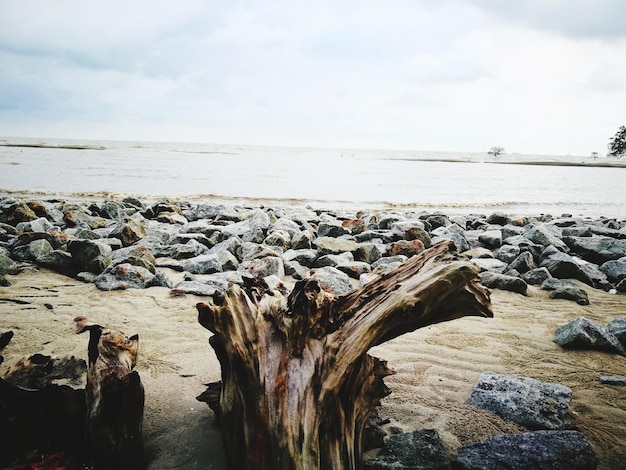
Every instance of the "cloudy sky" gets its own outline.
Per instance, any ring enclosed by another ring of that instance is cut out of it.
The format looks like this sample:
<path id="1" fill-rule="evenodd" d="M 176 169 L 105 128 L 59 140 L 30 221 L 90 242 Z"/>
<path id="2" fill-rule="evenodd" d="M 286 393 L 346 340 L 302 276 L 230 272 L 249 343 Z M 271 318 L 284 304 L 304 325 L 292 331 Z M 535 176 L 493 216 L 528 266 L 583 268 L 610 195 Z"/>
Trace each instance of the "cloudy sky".
<path id="1" fill-rule="evenodd" d="M 594 150 L 605 154 L 607 141 L 626 120 L 626 0 L 318 0 L 314 2 L 231 0 L 226 1 L 172 0 L 0 0 L 0 136 L 174 141 L 303 146 L 465 151 L 484 151 L 497 144 L 510 152 L 587 155 Z"/>

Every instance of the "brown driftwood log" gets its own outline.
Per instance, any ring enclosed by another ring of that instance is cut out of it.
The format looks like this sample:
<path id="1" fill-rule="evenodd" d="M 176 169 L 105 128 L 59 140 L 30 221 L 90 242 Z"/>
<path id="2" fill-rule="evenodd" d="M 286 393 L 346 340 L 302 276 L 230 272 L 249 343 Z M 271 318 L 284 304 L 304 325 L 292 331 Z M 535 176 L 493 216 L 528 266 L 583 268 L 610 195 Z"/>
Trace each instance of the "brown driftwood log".
<path id="1" fill-rule="evenodd" d="M 415 256 L 398 268 L 352 292 L 339 296 L 325 292 L 315 280 L 299 281 L 288 296 L 272 290 L 261 280 L 247 280 L 243 287 L 233 284 L 224 295 L 215 295 L 211 304 L 197 303 L 200 324 L 215 334 L 210 340 L 222 367 L 222 382 L 219 406 L 220 424 L 230 469 L 345 469 L 360 468 L 363 432 L 370 414 L 389 392 L 382 379 L 392 373 L 385 362 L 366 354 L 370 348 L 410 331 L 432 324 L 470 315 L 492 317 L 488 290 L 477 282 L 478 269 L 474 264 L 457 260 L 454 243 L 445 241 Z"/>
<path id="2" fill-rule="evenodd" d="M 88 361 L 86 395 L 87 410 L 86 423 L 86 438 L 92 460 L 96 469 L 140 469 L 146 467 L 143 444 L 142 429 L 144 402 L 144 390 L 138 373 L 132 369 L 136 366 L 138 351 L 138 334 L 129 338 L 119 331 L 114 331 L 91 322 L 83 316 L 75 317 L 77 334 L 89 330 Z"/>

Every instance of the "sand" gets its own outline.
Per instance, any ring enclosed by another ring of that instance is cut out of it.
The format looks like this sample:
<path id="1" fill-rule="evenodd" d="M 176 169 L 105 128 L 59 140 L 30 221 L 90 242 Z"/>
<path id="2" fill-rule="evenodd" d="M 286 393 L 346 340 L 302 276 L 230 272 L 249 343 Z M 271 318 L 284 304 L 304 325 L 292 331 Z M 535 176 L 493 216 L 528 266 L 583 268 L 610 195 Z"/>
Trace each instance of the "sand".
<path id="1" fill-rule="evenodd" d="M 595 447 L 603 469 L 621 468 L 626 461 L 626 389 L 599 384 L 599 375 L 626 375 L 626 358 L 600 352 L 564 350 L 552 342 L 556 328 L 581 315 L 605 323 L 626 313 L 626 296 L 609 294 L 585 287 L 592 303 L 583 307 L 569 301 L 548 299 L 548 293 L 531 286 L 528 297 L 502 291 L 492 292 L 494 319 L 467 318 L 425 328 L 403 336 L 373 349 L 372 354 L 385 360 L 398 373 L 385 379 L 392 392 L 383 402 L 379 414 L 390 419 L 388 430 L 438 429 L 446 442 L 454 447 L 493 435 L 524 430 L 489 413 L 464 404 L 483 370 L 514 374 L 570 386 L 574 392 L 570 408 L 575 426 L 589 438 Z M 204 390 L 203 384 L 220 379 L 219 365 L 208 343 L 210 333 L 197 323 L 195 304 L 208 299 L 191 295 L 172 297 L 166 288 L 104 292 L 88 284 L 42 269 L 7 277 L 13 286 L 0 289 L 0 331 L 14 330 L 15 336 L 4 353 L 5 361 L 0 367 L 0 375 L 20 358 L 37 352 L 58 357 L 72 355 L 86 359 L 88 335 L 75 335 L 73 317 L 82 314 L 105 326 L 140 336 L 140 357 L 137 367 L 146 391 L 144 433 L 150 469 L 226 469 L 219 431 L 209 408 L 194 398 Z M 166 274 L 176 283 L 182 274 L 166 270 Z"/>

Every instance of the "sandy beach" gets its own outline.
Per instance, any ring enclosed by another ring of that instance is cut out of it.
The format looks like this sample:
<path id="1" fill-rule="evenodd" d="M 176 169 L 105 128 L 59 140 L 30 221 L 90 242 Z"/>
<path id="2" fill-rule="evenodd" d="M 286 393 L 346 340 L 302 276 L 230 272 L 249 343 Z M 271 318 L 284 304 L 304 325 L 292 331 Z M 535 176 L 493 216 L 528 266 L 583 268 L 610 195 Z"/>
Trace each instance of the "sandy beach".
<path id="1" fill-rule="evenodd" d="M 524 430 L 465 403 L 480 374 L 488 370 L 559 383 L 572 388 L 573 398 L 570 406 L 574 425 L 592 441 L 603 469 L 620 468 L 626 460 L 626 393 L 623 388 L 600 385 L 599 375 L 626 374 L 626 358 L 600 352 L 564 350 L 552 342 L 557 327 L 581 315 L 605 323 L 626 313 L 626 297 L 588 288 L 591 304 L 583 307 L 567 300 L 550 300 L 546 292 L 530 286 L 528 296 L 496 290 L 492 292 L 494 319 L 463 319 L 430 327 L 407 334 L 373 349 L 372 354 L 386 360 L 397 373 L 385 379 L 392 392 L 383 402 L 380 414 L 391 419 L 386 428 L 398 430 L 437 429 L 451 448 L 491 436 Z M 194 398 L 205 389 L 202 384 L 220 379 L 219 363 L 208 343 L 210 333 L 197 323 L 195 304 L 208 298 L 190 295 L 172 297 L 168 288 L 102 292 L 91 284 L 86 284 L 44 269 L 34 270 L 7 277 L 13 286 L 0 288 L 0 330 L 12 330 L 16 333 L 6 352 L 2 372 L 20 358 L 37 352 L 58 357 L 72 355 L 86 359 L 88 337 L 74 334 L 73 317 L 82 315 L 109 327 L 140 336 L 140 357 L 137 367 L 146 390 L 144 433 L 150 469 L 197 468 L 226 469 L 220 435 L 212 411 Z M 176 281 L 183 274 L 168 270 L 167 275 Z"/>

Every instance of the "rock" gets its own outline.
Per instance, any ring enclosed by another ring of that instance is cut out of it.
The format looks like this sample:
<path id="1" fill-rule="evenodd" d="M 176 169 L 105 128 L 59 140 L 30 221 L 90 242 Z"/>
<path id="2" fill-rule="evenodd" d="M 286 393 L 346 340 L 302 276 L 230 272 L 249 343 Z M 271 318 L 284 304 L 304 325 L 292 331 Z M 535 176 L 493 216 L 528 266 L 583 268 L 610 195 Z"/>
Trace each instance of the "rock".
<path id="1" fill-rule="evenodd" d="M 315 262 L 314 266 L 317 267 L 331 266 L 336 267 L 343 263 L 354 262 L 354 256 L 349 252 L 345 252 L 338 254 L 332 254 L 320 256 Z"/>
<path id="2" fill-rule="evenodd" d="M 589 300 L 587 292 L 583 289 L 575 285 L 560 285 L 548 296 L 552 299 L 561 299 L 574 301 L 580 305 L 589 305 Z"/>
<path id="3" fill-rule="evenodd" d="M 11 275 L 18 274 L 19 270 L 18 266 L 14 260 L 4 254 L 0 250 L 0 275 L 10 274 Z"/>
<path id="4" fill-rule="evenodd" d="M 563 237 L 563 241 L 569 246 L 571 250 L 579 255 L 586 260 L 600 265 L 608 261 L 620 259 L 626 255 L 626 240 L 603 236 L 594 236 L 592 237 Z"/>
<path id="5" fill-rule="evenodd" d="M 381 244 L 371 243 L 359 243 L 358 247 L 354 253 L 354 260 L 358 261 L 362 261 L 371 265 L 373 263 L 382 258 L 386 251 L 385 247 Z"/>
<path id="6" fill-rule="evenodd" d="M 509 223 L 510 219 L 507 215 L 501 212 L 496 212 L 491 214 L 486 218 L 486 222 L 489 224 L 499 225 L 503 226 Z"/>
<path id="7" fill-rule="evenodd" d="M 494 253 L 490 249 L 482 247 L 477 247 L 468 250 L 464 252 L 464 256 L 470 258 L 470 259 L 475 258 L 494 258 Z"/>
<path id="8" fill-rule="evenodd" d="M 371 264 L 372 269 L 375 274 L 383 274 L 391 270 L 396 268 L 405 262 L 408 258 L 403 255 L 395 255 L 397 256 L 384 257 Z"/>
<path id="9" fill-rule="evenodd" d="M 345 262 L 341 263 L 336 266 L 339 270 L 345 273 L 350 277 L 355 279 L 359 279 L 362 274 L 371 273 L 371 268 L 369 264 L 364 262 L 358 261 L 352 261 L 350 262 Z"/>
<path id="10" fill-rule="evenodd" d="M 163 247 L 156 252 L 155 256 L 172 258 L 178 260 L 192 258 L 204 254 L 208 254 L 209 248 L 193 239 L 189 239 L 185 244 L 177 243 Z"/>
<path id="11" fill-rule="evenodd" d="M 289 262 L 292 261 L 298 262 L 301 265 L 310 268 L 314 266 L 318 256 L 317 250 L 311 249 L 292 249 L 286 251 L 283 255 L 283 259 Z"/>
<path id="12" fill-rule="evenodd" d="M 156 266 L 156 260 L 153 254 L 147 247 L 140 245 L 136 246 L 132 246 L 115 250 L 112 254 L 112 265 L 124 264 L 125 263 L 145 268 L 154 274 L 156 271 L 155 264 Z"/>
<path id="13" fill-rule="evenodd" d="M 535 268 L 534 260 L 532 254 L 527 251 L 518 254 L 520 255 L 514 259 L 509 265 L 509 269 L 514 269 L 520 273 L 524 273 Z"/>
<path id="14" fill-rule="evenodd" d="M 154 274 L 147 269 L 142 267 L 125 263 L 109 267 L 99 275 L 95 280 L 95 285 L 101 290 L 109 291 L 112 290 L 122 290 L 130 288 L 138 288 L 142 289 L 152 286 L 161 286 L 171 288 L 171 282 L 162 274 Z"/>
<path id="15" fill-rule="evenodd" d="M 531 241 L 545 247 L 552 245 L 556 247 L 560 251 L 568 251 L 567 245 L 560 238 L 561 235 L 559 230 L 555 227 L 550 226 L 543 224 L 531 224 L 525 229 L 524 236 Z"/>
<path id="16" fill-rule="evenodd" d="M 284 266 L 285 274 L 292 277 L 297 280 L 301 280 L 305 278 L 308 274 L 309 268 L 302 265 L 296 261 L 284 261 Z"/>
<path id="17" fill-rule="evenodd" d="M 605 274 L 610 282 L 617 284 L 626 278 L 626 258 L 622 258 L 618 260 L 611 260 L 604 263 L 598 269 Z"/>
<path id="18" fill-rule="evenodd" d="M 331 221 L 333 222 L 325 221 L 327 222 L 322 222 L 318 225 L 318 229 L 317 231 L 318 237 L 332 237 L 334 238 L 350 234 L 350 231 L 342 226 L 338 221 Z"/>
<path id="19" fill-rule="evenodd" d="M 338 239 L 330 237 L 320 237 L 314 240 L 314 244 L 317 248 L 318 253 L 321 255 L 330 254 L 337 254 L 345 252 L 350 252 L 354 251 L 358 249 L 358 243 L 352 240 L 342 239 Z"/>
<path id="20" fill-rule="evenodd" d="M 626 350 L 617 338 L 605 327 L 597 322 L 588 319 L 584 317 L 580 317 L 567 324 L 558 328 L 553 342 L 565 348 L 578 349 L 589 349 L 603 351 L 624 356 L 626 356 Z"/>
<path id="21" fill-rule="evenodd" d="M 499 274 L 502 274 L 507 268 L 507 264 L 497 259 L 493 258 L 476 258 L 471 260 L 483 271 L 487 271 Z"/>
<path id="22" fill-rule="evenodd" d="M 70 253 L 62 250 L 55 250 L 47 255 L 37 259 L 37 264 L 41 266 L 67 276 L 75 277 L 78 271 L 78 269 Z"/>
<path id="23" fill-rule="evenodd" d="M 492 372 L 484 372 L 480 377 L 469 398 L 467 404 L 491 411 L 507 421 L 521 425 L 531 430 L 538 430 L 542 429 L 555 430 L 567 429 L 570 425 L 570 419 L 568 415 L 568 408 L 571 400 L 572 392 L 568 387 L 558 384 L 543 382 L 530 378 L 499 374 Z"/>
<path id="24" fill-rule="evenodd" d="M 190 258 L 182 262 L 182 265 L 184 270 L 194 274 L 208 274 L 222 272 L 230 270 L 236 270 L 239 266 L 239 262 L 235 256 L 229 251 L 224 249 L 220 251 Z"/>
<path id="25" fill-rule="evenodd" d="M 277 276 L 281 278 L 285 276 L 284 264 L 282 258 L 274 256 L 269 256 L 264 258 L 259 258 L 249 261 L 242 262 L 237 269 L 239 271 L 253 277 L 264 278 L 273 275 Z"/>
<path id="26" fill-rule="evenodd" d="M 128 222 L 118 224 L 110 234 L 111 238 L 116 238 L 121 241 L 123 246 L 129 246 L 140 240 L 146 236 L 146 229 L 141 223 L 131 218 Z"/>
<path id="27" fill-rule="evenodd" d="M 552 276 L 547 268 L 543 267 L 532 269 L 531 270 L 521 275 L 521 278 L 527 282 L 527 284 L 534 285 L 540 285 L 547 279 L 552 278 Z"/>
<path id="28" fill-rule="evenodd" d="M 349 292 L 353 289 L 348 275 L 333 267 L 324 267 L 311 270 L 307 279 L 316 280 L 323 289 L 334 294 L 339 295 Z"/>
<path id="29" fill-rule="evenodd" d="M 228 282 L 224 280 L 197 280 L 186 280 L 182 281 L 175 286 L 172 291 L 174 295 L 181 294 L 190 294 L 202 296 L 212 296 L 217 293 L 224 294 L 228 287 Z"/>
<path id="30" fill-rule="evenodd" d="M 99 274 L 107 268 L 112 263 L 112 250 L 110 246 L 100 241 L 84 240 L 72 240 L 68 242 L 68 250 L 71 254 L 73 259 L 79 270 Z"/>
<path id="31" fill-rule="evenodd" d="M 42 216 L 34 220 L 25 222 L 21 222 L 16 225 L 16 229 L 21 232 L 45 232 L 52 231 L 53 227 L 52 223 Z"/>
<path id="32" fill-rule="evenodd" d="M 601 384 L 616 386 L 620 386 L 622 387 L 626 386 L 626 377 L 622 376 L 614 375 L 610 375 L 612 376 L 600 376 L 599 380 Z"/>
<path id="33" fill-rule="evenodd" d="M 581 268 L 580 264 L 571 256 L 565 253 L 557 252 L 542 261 L 540 266 L 547 268 L 553 277 L 561 279 L 576 279 L 581 281 L 593 287 L 594 283 L 591 279 Z"/>
<path id="34" fill-rule="evenodd" d="M 523 295 L 527 295 L 527 284 L 522 278 L 486 271 L 481 273 L 480 274 L 480 282 L 486 287 L 515 292 Z"/>
<path id="35" fill-rule="evenodd" d="M 497 250 L 496 258 L 505 263 L 509 264 L 515 260 L 520 254 L 521 250 L 519 246 L 507 245 L 503 245 Z"/>
<path id="36" fill-rule="evenodd" d="M 384 446 L 376 458 L 364 462 L 364 469 L 371 470 L 413 469 L 417 470 L 426 469 L 450 469 L 451 453 L 435 429 L 428 429 L 393 435 L 385 442 Z"/>
<path id="37" fill-rule="evenodd" d="M 492 437 L 482 441 L 466 445 L 458 449 L 458 455 L 452 467 L 459 470 L 498 469 L 523 470 L 530 469 L 542 469 L 595 470 L 598 464 L 598 460 L 593 447 L 587 438 L 581 432 L 570 430 L 544 430 L 518 434 L 508 434 Z"/>
<path id="38" fill-rule="evenodd" d="M 492 249 L 500 247 L 502 244 L 502 234 L 501 230 L 487 230 L 479 235 L 478 240 L 484 245 Z"/>
<path id="39" fill-rule="evenodd" d="M 263 240 L 263 244 L 271 246 L 276 246 L 282 249 L 289 249 L 291 242 L 291 238 L 290 234 L 286 231 L 282 230 L 276 230 L 271 233 Z"/>
<path id="40" fill-rule="evenodd" d="M 619 340 L 622 345 L 626 348 L 626 315 L 613 320 L 608 323 L 607 328 L 609 332 Z"/>
<path id="41" fill-rule="evenodd" d="M 292 238 L 302 231 L 300 226 L 293 220 L 287 217 L 281 217 L 274 222 L 270 228 L 268 233 L 278 230 L 283 230 L 290 234 Z"/>
<path id="42" fill-rule="evenodd" d="M 105 218 L 114 220 L 118 222 L 122 222 L 128 217 L 124 209 L 123 205 L 113 201 L 104 201 L 98 209 L 99 215 Z"/>
<path id="43" fill-rule="evenodd" d="M 314 236 L 313 232 L 309 230 L 304 230 L 306 231 L 297 232 L 291 236 L 291 248 L 296 249 L 311 249 Z"/>
<path id="44" fill-rule="evenodd" d="M 425 247 L 422 241 L 417 239 L 408 241 L 406 240 L 401 240 L 391 243 L 389 250 L 391 256 L 399 255 L 403 255 L 409 258 L 424 251 Z"/>

